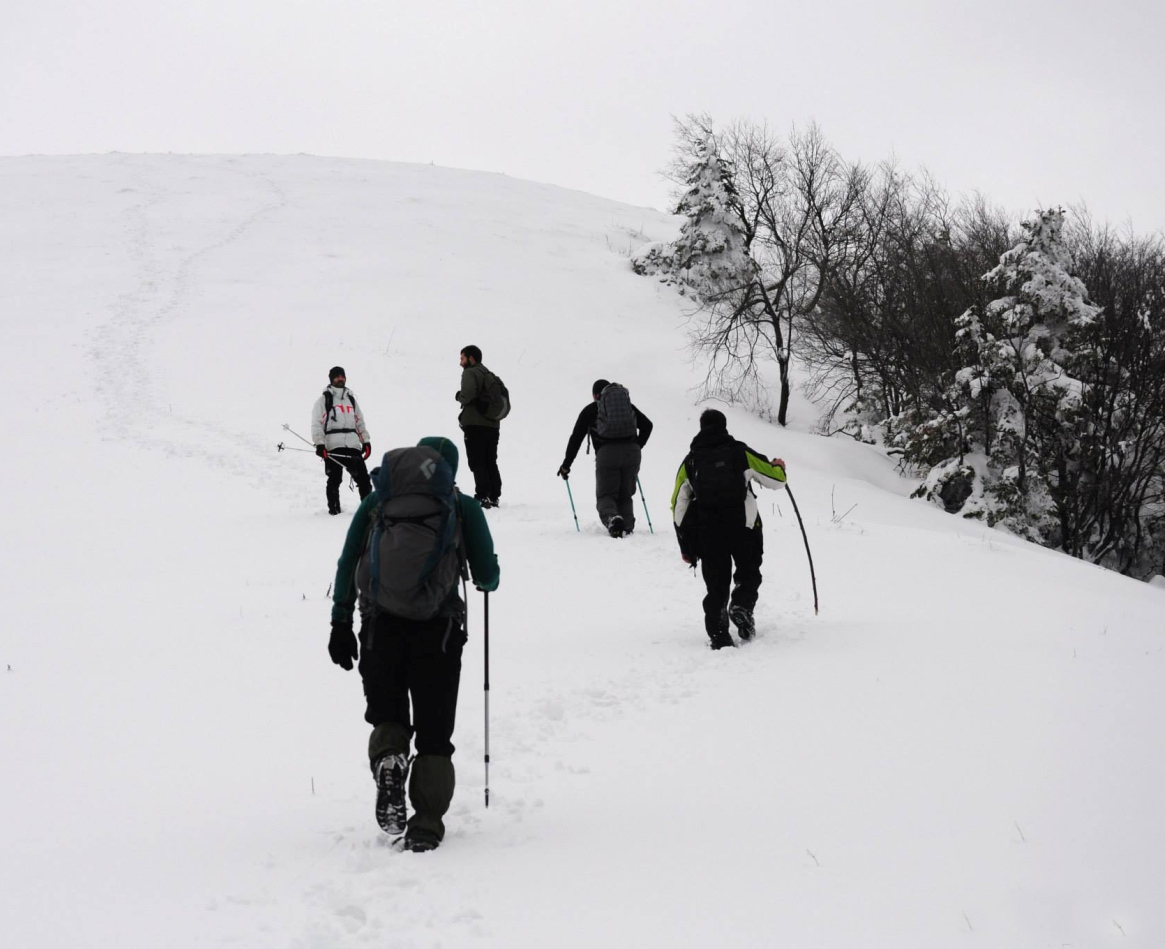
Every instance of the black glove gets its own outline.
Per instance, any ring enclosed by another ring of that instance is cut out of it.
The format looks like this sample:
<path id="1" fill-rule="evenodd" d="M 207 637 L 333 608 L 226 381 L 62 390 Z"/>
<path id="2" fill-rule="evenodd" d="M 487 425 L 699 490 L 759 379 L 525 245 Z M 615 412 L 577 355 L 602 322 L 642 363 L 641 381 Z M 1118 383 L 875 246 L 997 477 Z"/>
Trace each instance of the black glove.
<path id="1" fill-rule="evenodd" d="M 363 450 L 363 457 L 365 460 L 369 459 L 372 451 L 370 441 L 364 443 Z"/>
<path id="2" fill-rule="evenodd" d="M 315 446 L 315 452 L 317 456 L 323 459 L 327 459 L 327 453 L 324 444 L 319 444 Z"/>
<path id="3" fill-rule="evenodd" d="M 560 466 L 557 472 L 558 476 L 565 480 L 568 479 L 570 471 L 570 467 L 564 464 Z"/>
<path id="4" fill-rule="evenodd" d="M 351 621 L 333 621 L 328 646 L 328 652 L 333 662 L 346 670 L 352 670 L 354 661 L 358 658 L 358 650 L 356 637 L 353 630 L 353 625 Z"/>

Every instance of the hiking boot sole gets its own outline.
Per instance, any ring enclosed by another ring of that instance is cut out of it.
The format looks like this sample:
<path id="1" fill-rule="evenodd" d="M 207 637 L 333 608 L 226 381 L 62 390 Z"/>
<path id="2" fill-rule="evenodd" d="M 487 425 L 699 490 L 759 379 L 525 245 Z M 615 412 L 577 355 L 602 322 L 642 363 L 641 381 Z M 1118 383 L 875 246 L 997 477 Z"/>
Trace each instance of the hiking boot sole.
<path id="1" fill-rule="evenodd" d="M 398 836 L 406 832 L 407 826 L 407 810 L 405 802 L 405 789 L 409 767 L 408 761 L 402 756 L 386 756 L 397 760 L 390 762 L 386 762 L 374 770 L 374 776 L 377 788 L 377 795 L 375 811 L 378 824 L 385 833 L 391 836 Z"/>
<path id="2" fill-rule="evenodd" d="M 749 641 L 754 638 L 756 631 L 755 620 L 752 614 L 742 609 L 730 611 L 729 615 L 732 622 L 736 627 L 739 635 L 742 641 Z"/>

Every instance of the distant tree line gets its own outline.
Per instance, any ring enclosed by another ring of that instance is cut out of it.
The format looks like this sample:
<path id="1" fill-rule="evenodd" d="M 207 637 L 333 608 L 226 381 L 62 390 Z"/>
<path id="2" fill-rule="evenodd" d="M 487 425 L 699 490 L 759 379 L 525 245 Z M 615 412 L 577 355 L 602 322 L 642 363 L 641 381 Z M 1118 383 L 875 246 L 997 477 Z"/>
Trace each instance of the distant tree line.
<path id="1" fill-rule="evenodd" d="M 677 241 L 644 247 L 631 259 L 634 269 L 674 284 L 695 302 L 692 343 L 708 360 L 705 394 L 772 412 L 765 377 L 774 363 L 779 381 L 775 419 L 785 425 L 794 363 L 805 371 L 804 385 L 826 401 L 825 431 L 882 444 L 923 480 L 917 496 L 1089 561 L 1141 578 L 1165 573 L 1165 241 L 1095 224 L 1087 215 L 1049 207 L 1018 223 L 981 197 L 953 200 L 930 176 L 907 173 L 890 161 L 872 168 L 845 162 L 815 125 L 782 137 L 747 121 L 717 131 L 708 116 L 691 116 L 677 123 L 677 149 L 670 173 L 678 188 L 677 212 L 687 218 Z"/>

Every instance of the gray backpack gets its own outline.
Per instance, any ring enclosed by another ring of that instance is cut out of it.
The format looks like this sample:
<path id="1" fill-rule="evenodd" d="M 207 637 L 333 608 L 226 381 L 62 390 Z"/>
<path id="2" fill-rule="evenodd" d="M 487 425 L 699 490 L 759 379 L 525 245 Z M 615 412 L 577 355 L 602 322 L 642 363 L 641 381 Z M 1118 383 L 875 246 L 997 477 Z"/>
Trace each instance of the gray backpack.
<path id="1" fill-rule="evenodd" d="M 415 620 L 430 619 L 442 612 L 454 595 L 457 582 L 464 572 L 465 554 L 458 501 L 451 468 L 436 450 L 427 446 L 394 449 L 386 453 L 373 483 L 379 500 L 365 551 L 357 564 L 356 581 L 362 605 L 373 611 Z"/>
<path id="2" fill-rule="evenodd" d="M 617 383 L 610 383 L 600 392 L 598 403 L 598 416 L 594 431 L 601 438 L 611 440 L 623 440 L 633 438 L 637 435 L 637 421 L 627 388 Z"/>

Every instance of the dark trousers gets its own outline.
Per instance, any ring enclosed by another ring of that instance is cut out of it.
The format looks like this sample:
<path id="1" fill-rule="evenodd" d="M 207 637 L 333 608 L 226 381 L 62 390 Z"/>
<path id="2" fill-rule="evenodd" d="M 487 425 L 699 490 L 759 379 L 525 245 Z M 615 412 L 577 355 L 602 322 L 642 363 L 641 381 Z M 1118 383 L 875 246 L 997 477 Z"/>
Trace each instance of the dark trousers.
<path id="1" fill-rule="evenodd" d="M 350 448 L 338 448 L 328 452 L 328 457 L 324 462 L 327 480 L 326 487 L 326 497 L 329 511 L 340 511 L 339 489 L 343 479 L 344 471 L 347 470 L 356 484 L 361 500 L 373 490 L 364 460 L 360 451 Z"/>
<path id="2" fill-rule="evenodd" d="M 500 428 L 478 425 L 466 425 L 463 429 L 467 462 L 473 474 L 475 483 L 474 496 L 479 499 L 487 498 L 496 502 L 500 497 L 502 482 L 497 462 Z"/>
<path id="3" fill-rule="evenodd" d="M 374 726 L 369 745 L 370 760 L 374 762 L 382 753 L 409 754 L 410 738 L 415 738 L 415 756 L 411 768 L 408 793 L 414 812 L 408 819 L 409 835 L 428 834 L 440 842 L 445 833 L 443 818 L 448 811 L 455 789 L 455 771 L 451 758 L 455 750 L 451 740 L 455 726 L 462 653 L 466 638 L 463 624 L 458 617 L 439 617 L 424 621 L 408 620 L 380 613 L 362 623 L 359 667 L 367 703 L 366 720 Z"/>
<path id="4" fill-rule="evenodd" d="M 438 617 L 428 620 L 409 620 L 381 613 L 362 624 L 359 668 L 367 704 L 365 719 L 375 728 L 390 723 L 400 726 L 404 735 L 415 737 L 416 755 L 451 756 L 455 750 L 451 740 L 454 729 L 463 649 L 467 636 L 458 617 Z M 407 745 L 399 751 L 407 754 Z"/>
<path id="5" fill-rule="evenodd" d="M 719 631 L 728 632 L 728 609 L 738 606 L 751 612 L 756 604 L 762 579 L 760 568 L 763 558 L 763 535 L 759 518 L 754 528 L 744 527 L 744 513 L 743 508 L 721 513 L 714 511 L 700 511 L 699 526 L 702 555 L 700 562 L 707 593 L 703 601 L 705 628 L 711 638 Z"/>
<path id="6" fill-rule="evenodd" d="M 623 518 L 625 531 L 631 531 L 635 525 L 634 500 L 642 454 L 640 446 L 634 441 L 604 443 L 595 453 L 596 477 L 596 506 L 603 525 L 608 527 L 611 518 L 617 515 Z"/>

